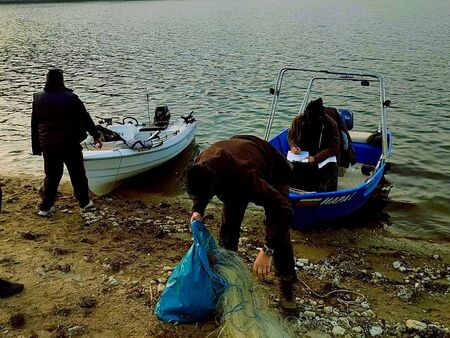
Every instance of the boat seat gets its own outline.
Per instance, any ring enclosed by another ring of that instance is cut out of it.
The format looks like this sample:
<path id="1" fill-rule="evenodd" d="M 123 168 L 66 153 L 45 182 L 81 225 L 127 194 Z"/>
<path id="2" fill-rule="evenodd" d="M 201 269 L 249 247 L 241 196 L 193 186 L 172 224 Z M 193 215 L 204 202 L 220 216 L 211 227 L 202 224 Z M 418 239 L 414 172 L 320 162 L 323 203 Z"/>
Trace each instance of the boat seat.
<path id="1" fill-rule="evenodd" d="M 349 130 L 350 137 L 351 135 L 352 142 L 357 143 L 368 143 L 368 138 L 373 134 L 369 132 L 353 131 L 354 130 L 350 131 Z"/>
<path id="2" fill-rule="evenodd" d="M 131 124 L 124 124 L 126 125 L 114 126 L 109 126 L 109 129 L 119 134 L 122 139 L 127 140 L 133 139 L 135 135 L 137 130 L 136 126 L 135 126 Z"/>

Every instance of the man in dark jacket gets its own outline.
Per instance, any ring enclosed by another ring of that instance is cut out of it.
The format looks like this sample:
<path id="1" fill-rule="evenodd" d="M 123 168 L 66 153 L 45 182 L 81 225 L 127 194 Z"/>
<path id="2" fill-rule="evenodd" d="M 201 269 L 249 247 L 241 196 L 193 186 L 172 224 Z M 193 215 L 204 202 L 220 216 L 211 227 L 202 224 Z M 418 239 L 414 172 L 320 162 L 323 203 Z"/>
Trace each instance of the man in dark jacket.
<path id="1" fill-rule="evenodd" d="M 33 155 L 43 155 L 44 159 L 45 177 L 42 194 L 43 200 L 40 208 L 39 215 L 48 217 L 54 210 L 54 204 L 60 180 L 62 176 L 64 163 L 66 164 L 74 190 L 74 194 L 81 208 L 86 208 L 92 206 L 88 193 L 88 183 L 85 172 L 80 142 L 87 137 L 86 130 L 94 137 L 95 143 L 101 148 L 102 144 L 100 136 L 91 118 L 80 99 L 69 89 L 65 87 L 61 69 L 52 69 L 47 73 L 46 84 L 43 92 L 34 94 L 33 101 L 31 124 L 32 144 Z"/>
<path id="2" fill-rule="evenodd" d="M 310 102 L 307 106 L 304 113 L 295 117 L 288 132 L 288 143 L 292 153 L 297 154 L 301 151 L 308 151 L 307 163 L 294 163 L 294 173 L 293 186 L 297 188 L 309 191 L 333 191 L 337 189 L 337 185 L 339 150 L 340 145 L 339 130 L 336 122 L 325 113 L 322 98 Z M 319 169 L 319 164 L 323 161 L 334 156 L 337 158 L 334 162 L 329 162 Z"/>
<path id="3" fill-rule="evenodd" d="M 293 250 L 290 240 L 290 228 L 293 222 L 293 213 L 288 197 L 291 169 L 289 164 L 281 153 L 277 152 L 269 143 L 253 136 L 236 136 L 231 139 L 217 142 L 206 149 L 195 159 L 194 163 L 187 171 L 187 192 L 193 200 L 193 209 L 192 219 L 202 221 L 205 209 L 211 198 L 216 195 L 223 203 L 222 224 L 220 228 L 220 245 L 226 249 L 236 251 L 238 247 L 241 225 L 247 206 L 251 202 L 264 207 L 266 219 L 265 224 L 266 228 L 265 245 L 256 258 L 253 269 L 258 275 L 264 276 L 270 273 L 273 254 L 276 273 L 280 278 L 281 304 L 286 312 L 296 312 L 295 298 L 293 292 L 293 284 L 296 280 Z"/>

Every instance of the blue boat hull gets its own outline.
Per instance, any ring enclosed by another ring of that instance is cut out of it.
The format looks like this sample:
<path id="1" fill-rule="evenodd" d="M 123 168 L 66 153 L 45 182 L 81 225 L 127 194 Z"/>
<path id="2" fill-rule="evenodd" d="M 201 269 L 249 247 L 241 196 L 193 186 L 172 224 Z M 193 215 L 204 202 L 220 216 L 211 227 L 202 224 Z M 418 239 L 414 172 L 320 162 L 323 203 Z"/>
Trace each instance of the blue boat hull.
<path id="1" fill-rule="evenodd" d="M 293 206 L 294 212 L 294 228 L 299 229 L 314 224 L 327 222 L 349 215 L 353 213 L 367 203 L 373 194 L 383 177 L 386 169 L 386 163 L 383 163 L 366 181 L 350 189 L 340 190 L 329 192 L 317 192 L 298 194 L 291 192 L 289 196 Z M 381 155 L 381 147 L 372 146 L 367 144 L 359 143 L 354 143 L 354 147 L 357 155 L 357 162 L 376 166 Z M 288 152 L 287 133 L 286 129 L 269 141 L 273 146 L 284 154 Z M 388 139 L 390 151 L 391 138 L 390 133 Z"/>

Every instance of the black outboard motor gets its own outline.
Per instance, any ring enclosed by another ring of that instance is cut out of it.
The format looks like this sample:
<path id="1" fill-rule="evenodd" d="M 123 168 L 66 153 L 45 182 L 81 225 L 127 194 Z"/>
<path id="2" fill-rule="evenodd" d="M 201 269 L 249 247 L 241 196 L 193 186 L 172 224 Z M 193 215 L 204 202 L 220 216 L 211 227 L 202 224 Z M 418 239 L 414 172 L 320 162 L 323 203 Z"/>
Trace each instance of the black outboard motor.
<path id="1" fill-rule="evenodd" d="M 153 125 L 160 127 L 167 127 L 171 116 L 170 111 L 167 105 L 158 105 L 155 110 L 154 121 Z"/>

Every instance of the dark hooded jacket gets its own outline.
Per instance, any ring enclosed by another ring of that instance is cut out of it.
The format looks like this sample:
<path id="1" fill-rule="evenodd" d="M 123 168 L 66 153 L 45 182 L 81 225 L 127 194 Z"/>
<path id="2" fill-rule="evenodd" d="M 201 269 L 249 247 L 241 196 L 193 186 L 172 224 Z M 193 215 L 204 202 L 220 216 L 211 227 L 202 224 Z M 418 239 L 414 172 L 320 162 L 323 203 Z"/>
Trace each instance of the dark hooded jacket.
<path id="1" fill-rule="evenodd" d="M 334 120 L 324 113 L 324 109 L 321 97 L 317 100 L 311 101 L 304 113 L 295 117 L 288 132 L 288 143 L 290 148 L 297 146 L 303 151 L 308 151 L 310 156 L 314 157 L 316 164 L 332 156 L 340 157 L 339 149 L 340 145 L 340 140 L 338 126 Z"/>
<path id="2" fill-rule="evenodd" d="M 293 220 L 293 216 L 287 193 L 283 194 L 273 187 L 283 181 L 287 186 L 291 177 L 291 168 L 285 157 L 267 142 L 254 136 L 236 136 L 228 140 L 216 142 L 202 152 L 194 161 L 194 165 L 207 168 L 206 172 L 210 173 L 209 177 L 203 177 L 206 181 L 211 180 L 214 187 L 210 193 L 205 195 L 199 194 L 193 197 L 193 211 L 203 214 L 210 199 L 215 195 L 225 203 L 231 199 L 251 202 L 264 207 L 276 206 L 280 211 L 279 222 L 287 232 Z M 276 248 L 277 237 L 284 236 L 278 232 L 280 225 L 267 225 L 266 238 L 269 247 Z M 190 186 L 196 186 L 196 182 L 190 182 L 188 177 L 188 192 Z"/>
<path id="3" fill-rule="evenodd" d="M 72 90 L 65 88 L 60 88 L 50 89 L 34 94 L 33 100 L 31 124 L 32 144 L 32 150 L 34 155 L 39 155 L 44 151 L 49 151 L 72 149 L 79 146 L 80 142 L 87 137 L 86 130 L 96 139 L 100 137 L 90 116 L 87 112 L 83 103 Z"/>

